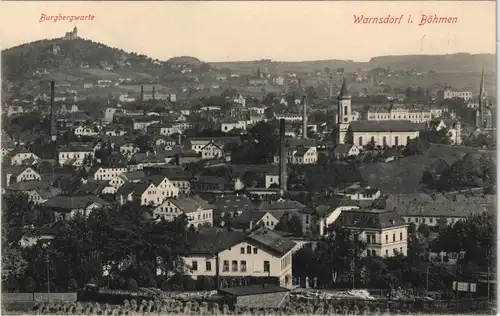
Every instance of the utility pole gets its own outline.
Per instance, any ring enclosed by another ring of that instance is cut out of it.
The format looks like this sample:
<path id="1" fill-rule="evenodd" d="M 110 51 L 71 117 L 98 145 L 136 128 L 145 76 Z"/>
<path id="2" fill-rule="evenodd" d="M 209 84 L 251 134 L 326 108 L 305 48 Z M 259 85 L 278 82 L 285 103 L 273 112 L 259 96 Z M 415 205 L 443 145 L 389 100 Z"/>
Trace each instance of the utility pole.
<path id="1" fill-rule="evenodd" d="M 427 265 L 426 274 L 426 296 L 428 296 L 429 286 L 429 265 Z"/>

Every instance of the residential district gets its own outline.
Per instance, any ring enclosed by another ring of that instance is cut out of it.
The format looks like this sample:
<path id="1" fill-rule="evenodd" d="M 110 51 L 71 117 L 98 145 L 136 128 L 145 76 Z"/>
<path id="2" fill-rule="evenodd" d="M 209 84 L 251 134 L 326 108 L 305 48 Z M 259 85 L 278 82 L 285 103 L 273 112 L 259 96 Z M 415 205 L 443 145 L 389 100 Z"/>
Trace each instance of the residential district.
<path id="1" fill-rule="evenodd" d="M 494 99 L 486 95 L 484 69 L 476 91 L 408 89 L 400 94 L 371 94 L 351 88 L 370 72 L 318 71 L 326 77 L 324 89 L 303 85 L 303 78 L 312 74 L 275 73 L 259 69 L 243 83 L 214 94 L 201 88 L 205 95 L 159 91 L 154 84 L 138 82 L 138 92 L 110 96 L 98 111 L 86 92 L 124 83 L 127 79 L 99 79 L 77 88 L 73 83 L 52 80 L 41 71 L 32 75 L 39 78 L 34 94 L 20 93 L 2 101 L 2 277 L 4 310 L 31 309 L 38 313 L 89 314 L 144 313 L 196 314 L 211 313 L 325 314 L 359 312 L 403 314 L 434 311 L 481 313 L 493 309 L 496 274 L 493 230 L 496 201 Z M 234 71 L 228 74 L 209 69 L 216 82 L 239 80 L 245 76 Z M 249 92 L 247 86 L 273 86 L 278 92 Z M 182 74 L 191 75 L 191 64 L 176 65 Z M 397 76 L 398 70 L 379 69 L 375 71 Z M 77 37 L 76 29 L 64 38 L 69 42 Z M 80 66 L 85 69 L 94 67 L 83 61 Z M 54 44 L 52 54 L 62 53 Z M 340 79 L 334 84 L 333 73 Z"/>

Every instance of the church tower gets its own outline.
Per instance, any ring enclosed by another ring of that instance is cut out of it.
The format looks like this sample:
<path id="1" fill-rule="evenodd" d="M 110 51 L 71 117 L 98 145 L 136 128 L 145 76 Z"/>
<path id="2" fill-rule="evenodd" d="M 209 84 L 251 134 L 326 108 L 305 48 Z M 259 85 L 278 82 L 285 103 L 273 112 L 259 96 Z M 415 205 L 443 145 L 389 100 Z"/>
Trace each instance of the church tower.
<path id="1" fill-rule="evenodd" d="M 337 144 L 341 144 L 345 143 L 347 131 L 349 127 L 349 123 L 352 121 L 351 100 L 351 96 L 347 84 L 346 80 L 344 77 L 340 92 L 337 99 L 338 103 L 338 107 L 337 122 L 338 127 Z"/>
<path id="2" fill-rule="evenodd" d="M 489 107 L 488 101 L 484 87 L 484 69 L 483 67 L 482 72 L 479 95 L 479 104 L 478 108 L 476 112 L 476 128 L 481 130 L 484 129 L 492 129 L 492 115 L 491 111 Z"/>

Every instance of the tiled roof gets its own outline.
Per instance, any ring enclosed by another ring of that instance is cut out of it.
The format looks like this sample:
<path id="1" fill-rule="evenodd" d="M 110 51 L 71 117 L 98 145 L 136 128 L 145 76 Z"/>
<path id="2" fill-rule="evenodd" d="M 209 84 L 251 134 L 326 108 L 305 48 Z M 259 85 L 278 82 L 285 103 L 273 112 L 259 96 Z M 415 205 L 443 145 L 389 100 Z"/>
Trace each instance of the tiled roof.
<path id="1" fill-rule="evenodd" d="M 346 227 L 351 228 L 368 229 L 366 228 L 379 229 L 383 229 L 387 228 L 400 226 L 405 225 L 403 218 L 397 213 L 395 211 L 387 210 L 372 209 L 368 210 L 362 209 L 364 210 L 350 210 L 341 212 L 340 216 L 337 220 L 338 223 Z"/>
<path id="2" fill-rule="evenodd" d="M 266 201 L 261 204 L 258 209 L 261 210 L 286 210 L 299 209 L 303 209 L 305 206 L 299 202 L 292 200 L 277 200 L 279 201 L 274 201 L 268 202 Z"/>
<path id="3" fill-rule="evenodd" d="M 43 205 L 45 207 L 55 208 L 68 210 L 85 208 L 94 203 L 96 203 L 102 206 L 107 206 L 111 204 L 95 196 L 89 195 L 87 196 L 75 196 L 71 197 L 65 196 L 55 196 L 46 201 Z"/>
<path id="4" fill-rule="evenodd" d="M 469 201 L 460 199 L 454 201 L 452 197 L 448 198 L 441 194 L 430 194 L 420 193 L 418 194 L 390 194 L 386 201 L 386 208 L 389 210 L 394 210 L 403 216 L 425 216 L 448 217 L 466 217 L 473 214 L 485 211 L 485 207 L 473 200 Z"/>
<path id="5" fill-rule="evenodd" d="M 170 200 L 171 203 L 177 207 L 184 213 L 191 213 L 196 211 L 200 208 L 204 210 L 213 209 L 213 206 L 209 204 L 204 200 L 198 196 L 188 196 L 186 197 L 182 197 L 175 199 Z"/>
<path id="6" fill-rule="evenodd" d="M 268 230 L 258 230 L 251 233 L 248 237 L 249 240 L 254 241 L 264 246 L 271 251 L 280 255 L 280 257 L 284 255 L 292 249 L 296 245 L 295 242 L 281 236 L 280 235 Z"/>
<path id="7" fill-rule="evenodd" d="M 239 211 L 244 213 L 252 211 L 256 208 L 255 207 L 252 202 L 249 198 L 243 195 L 224 195 L 222 196 L 220 195 L 216 197 L 214 204 L 214 209 L 218 212 L 229 212 L 234 213 L 235 211 Z"/>
<path id="8" fill-rule="evenodd" d="M 425 124 L 414 123 L 410 121 L 402 120 L 390 120 L 386 121 L 354 121 L 350 123 L 349 128 L 354 132 L 408 132 L 419 131 L 425 129 Z"/>
<path id="9" fill-rule="evenodd" d="M 213 228 L 205 228 L 197 231 L 194 235 L 189 237 L 188 240 L 190 246 L 187 252 L 190 254 L 201 254 L 214 255 L 238 244 L 245 240 L 247 234 L 243 232 L 230 231 Z"/>

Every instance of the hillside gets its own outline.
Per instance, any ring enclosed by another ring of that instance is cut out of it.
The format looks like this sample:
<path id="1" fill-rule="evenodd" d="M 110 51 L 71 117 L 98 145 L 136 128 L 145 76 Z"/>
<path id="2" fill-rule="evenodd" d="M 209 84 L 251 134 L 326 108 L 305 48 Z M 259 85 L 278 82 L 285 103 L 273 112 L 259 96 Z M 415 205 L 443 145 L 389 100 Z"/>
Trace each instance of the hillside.
<path id="1" fill-rule="evenodd" d="M 134 80 L 152 80 L 176 70 L 171 70 L 181 64 L 187 64 L 194 68 L 202 64 L 199 59 L 187 56 L 175 57 L 166 62 L 155 62 L 150 57 L 132 52 L 126 52 L 121 49 L 110 47 L 104 44 L 80 38 L 73 40 L 59 39 L 46 39 L 17 46 L 1 52 L 2 62 L 2 72 L 3 78 L 11 81 L 31 79 L 35 71 L 39 69 L 46 69 L 50 74 L 51 79 L 68 81 L 106 79 L 111 79 L 119 77 L 130 77 Z M 87 64 L 83 68 L 82 64 Z"/>
<path id="2" fill-rule="evenodd" d="M 396 56 L 384 56 L 372 58 L 369 63 L 371 69 L 379 67 L 386 68 L 390 66 L 393 69 L 413 69 L 422 72 L 426 72 L 432 69 L 433 70 L 440 73 L 457 73 L 478 72 L 483 66 L 487 70 L 493 71 L 496 66 L 496 57 L 492 54 L 476 54 L 474 55 L 463 53 L 447 55 L 418 55 Z"/>
<path id="3" fill-rule="evenodd" d="M 215 68 L 228 68 L 234 71 L 238 71 L 254 73 L 258 67 L 262 69 L 267 68 L 269 72 L 283 72 L 287 71 L 300 72 L 308 72 L 321 71 L 326 67 L 331 69 L 344 68 L 346 72 L 352 72 L 356 71 L 360 68 L 365 68 L 372 69 L 380 67 L 386 68 L 390 66 L 391 69 L 398 70 L 414 70 L 418 72 L 426 72 L 433 70 L 439 73 L 467 73 L 469 72 L 478 73 L 483 65 L 487 69 L 495 70 L 495 55 L 491 54 L 481 54 L 473 55 L 465 53 L 442 55 L 416 55 L 388 56 L 374 57 L 368 62 L 357 62 L 350 60 L 325 60 L 293 62 L 265 61 L 219 62 L 208 63 Z"/>

